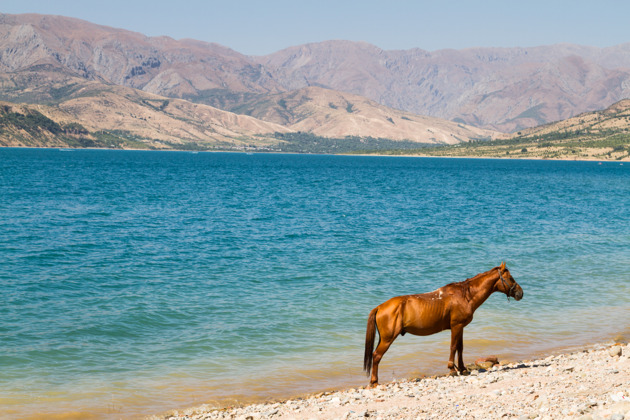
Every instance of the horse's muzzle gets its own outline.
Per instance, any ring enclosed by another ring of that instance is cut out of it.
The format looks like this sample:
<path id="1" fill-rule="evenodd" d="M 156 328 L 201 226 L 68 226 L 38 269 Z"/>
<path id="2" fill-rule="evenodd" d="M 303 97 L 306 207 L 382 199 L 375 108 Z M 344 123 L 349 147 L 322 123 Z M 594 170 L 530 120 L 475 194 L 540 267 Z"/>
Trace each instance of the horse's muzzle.
<path id="1" fill-rule="evenodd" d="M 517 290 L 515 290 L 513 294 L 513 298 L 517 301 L 519 301 L 522 299 L 523 295 L 523 291 L 521 287 L 519 286 Z"/>

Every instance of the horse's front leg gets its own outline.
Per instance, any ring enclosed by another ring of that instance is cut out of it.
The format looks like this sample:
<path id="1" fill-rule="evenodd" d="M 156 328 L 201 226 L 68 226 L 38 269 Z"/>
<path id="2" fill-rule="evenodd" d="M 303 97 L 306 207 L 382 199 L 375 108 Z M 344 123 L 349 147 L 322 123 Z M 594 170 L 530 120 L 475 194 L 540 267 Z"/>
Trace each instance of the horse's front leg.
<path id="1" fill-rule="evenodd" d="M 457 354 L 458 352 L 458 366 L 457 366 L 460 373 L 463 373 L 467 371 L 467 369 L 464 364 L 463 357 L 463 329 L 465 328 L 461 327 L 461 332 L 458 337 Z"/>
<path id="2" fill-rule="evenodd" d="M 451 374 L 455 374 L 457 369 L 461 372 L 465 371 L 462 352 L 463 352 L 463 326 L 458 325 L 451 327 L 451 337 L 450 354 L 449 361 L 447 366 L 451 373 Z M 456 353 L 458 353 L 458 365 L 456 366 L 454 362 Z"/>

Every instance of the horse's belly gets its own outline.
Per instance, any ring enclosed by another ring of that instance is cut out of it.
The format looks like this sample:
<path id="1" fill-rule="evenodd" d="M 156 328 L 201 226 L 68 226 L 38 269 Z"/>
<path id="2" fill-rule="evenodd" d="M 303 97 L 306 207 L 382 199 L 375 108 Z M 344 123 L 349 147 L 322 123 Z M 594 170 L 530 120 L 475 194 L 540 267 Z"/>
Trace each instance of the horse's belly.
<path id="1" fill-rule="evenodd" d="M 403 324 L 403 328 L 404 332 L 408 332 L 415 335 L 430 335 L 450 328 L 450 317 L 442 299 L 417 299 L 407 302 Z"/>
<path id="2" fill-rule="evenodd" d="M 446 328 L 441 325 L 431 327 L 419 328 L 413 326 L 407 327 L 404 328 L 404 332 L 407 333 L 420 336 L 426 336 L 434 334 L 449 328 Z"/>

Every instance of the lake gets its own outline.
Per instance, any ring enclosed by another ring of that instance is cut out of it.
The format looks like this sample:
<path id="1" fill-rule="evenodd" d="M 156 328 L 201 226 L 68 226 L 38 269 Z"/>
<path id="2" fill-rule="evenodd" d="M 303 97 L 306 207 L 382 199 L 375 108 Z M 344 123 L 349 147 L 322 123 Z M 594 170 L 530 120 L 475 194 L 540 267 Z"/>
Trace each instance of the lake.
<path id="1" fill-rule="evenodd" d="M 130 417 L 207 403 L 225 405 L 368 384 L 362 366 L 367 315 L 371 309 L 394 295 L 428 292 L 450 282 L 461 281 L 505 262 L 525 293 L 520 303 L 495 293 L 478 311 L 464 333 L 464 358 L 467 363 L 487 354 L 516 360 L 563 348 L 577 347 L 630 335 L 630 166 L 614 162 L 585 162 L 259 154 L 34 149 L 0 149 L 0 379 L 2 412 L 10 418 L 46 414 L 90 413 L 100 418 Z M 380 364 L 381 381 L 447 372 L 449 331 L 429 337 L 400 336 Z"/>

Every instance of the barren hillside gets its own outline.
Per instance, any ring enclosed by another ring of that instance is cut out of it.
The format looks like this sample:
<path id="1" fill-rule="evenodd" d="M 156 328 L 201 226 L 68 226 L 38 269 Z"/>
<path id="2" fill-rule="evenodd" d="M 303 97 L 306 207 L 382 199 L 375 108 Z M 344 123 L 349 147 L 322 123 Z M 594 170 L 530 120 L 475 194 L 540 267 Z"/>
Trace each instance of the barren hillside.
<path id="1" fill-rule="evenodd" d="M 272 95 L 245 104 L 235 109 L 235 112 L 247 114 L 263 120 L 283 125 L 295 131 L 303 131 L 326 137 L 337 137 L 352 136 L 386 138 L 396 140 L 410 140 L 422 143 L 443 144 L 454 144 L 471 140 L 497 138 L 498 133 L 431 117 L 420 116 L 386 107 L 360 96 L 317 87 L 309 87 L 287 93 Z"/>

